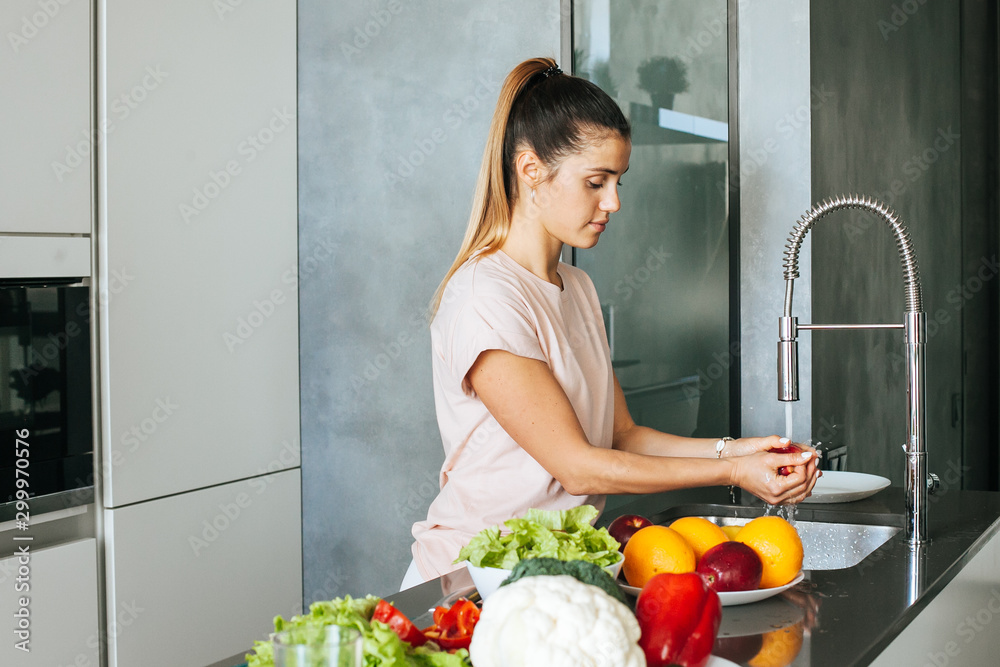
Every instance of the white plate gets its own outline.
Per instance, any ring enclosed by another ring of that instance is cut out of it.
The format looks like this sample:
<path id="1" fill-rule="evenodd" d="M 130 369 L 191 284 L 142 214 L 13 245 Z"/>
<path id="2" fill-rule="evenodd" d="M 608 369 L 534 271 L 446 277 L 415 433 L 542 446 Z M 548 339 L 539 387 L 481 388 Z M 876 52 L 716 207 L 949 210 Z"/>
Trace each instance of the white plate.
<path id="1" fill-rule="evenodd" d="M 510 576 L 512 570 L 489 567 L 477 567 L 467 561 L 463 561 L 466 566 L 480 596 L 484 600 L 499 588 L 500 584 Z M 604 568 L 613 578 L 617 577 L 624 561 L 623 555 L 619 557 L 616 562 Z"/>
<path id="2" fill-rule="evenodd" d="M 798 575 L 790 582 L 782 586 L 763 589 L 758 589 L 746 591 L 722 592 L 718 593 L 722 607 L 747 604 L 766 599 L 779 594 L 803 580 L 804 574 L 800 571 Z M 625 592 L 634 596 L 638 596 L 641 591 L 640 588 L 627 585 L 619 581 L 619 585 Z"/>
<path id="3" fill-rule="evenodd" d="M 856 501 L 870 496 L 890 485 L 890 480 L 880 476 L 862 473 L 839 471 L 823 471 L 823 475 L 818 479 L 811 496 L 805 499 L 803 503 L 839 503 Z"/>

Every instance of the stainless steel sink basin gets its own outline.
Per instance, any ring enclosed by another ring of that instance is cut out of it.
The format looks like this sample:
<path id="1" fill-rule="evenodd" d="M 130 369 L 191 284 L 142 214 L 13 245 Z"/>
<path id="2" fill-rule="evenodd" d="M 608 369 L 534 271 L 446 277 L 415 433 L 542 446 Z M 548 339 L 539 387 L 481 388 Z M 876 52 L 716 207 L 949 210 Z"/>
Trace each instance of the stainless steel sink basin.
<path id="1" fill-rule="evenodd" d="M 799 508 L 796 514 L 795 526 L 802 540 L 804 556 L 803 570 L 831 570 L 855 567 L 902 529 L 903 516 L 894 515 L 872 515 L 856 513 L 829 511 L 816 511 Z M 752 519 L 763 514 L 763 507 L 753 507 L 717 505 L 692 505 L 675 507 L 653 517 L 655 523 L 666 525 L 683 516 L 701 516 L 719 525 L 743 525 Z"/>

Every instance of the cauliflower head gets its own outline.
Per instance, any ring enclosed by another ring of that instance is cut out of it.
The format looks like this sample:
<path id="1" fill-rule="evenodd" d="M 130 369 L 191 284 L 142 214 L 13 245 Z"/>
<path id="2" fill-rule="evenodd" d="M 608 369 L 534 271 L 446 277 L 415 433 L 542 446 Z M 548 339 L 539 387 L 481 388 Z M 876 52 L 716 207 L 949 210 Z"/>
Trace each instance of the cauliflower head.
<path id="1" fill-rule="evenodd" d="M 470 649 L 470 657 L 475 667 L 645 667 L 646 661 L 638 642 L 641 633 L 637 620 L 629 608 L 596 586 L 583 583 L 568 575 L 527 577 L 500 588 L 484 602 L 481 616 L 474 632 Z"/>

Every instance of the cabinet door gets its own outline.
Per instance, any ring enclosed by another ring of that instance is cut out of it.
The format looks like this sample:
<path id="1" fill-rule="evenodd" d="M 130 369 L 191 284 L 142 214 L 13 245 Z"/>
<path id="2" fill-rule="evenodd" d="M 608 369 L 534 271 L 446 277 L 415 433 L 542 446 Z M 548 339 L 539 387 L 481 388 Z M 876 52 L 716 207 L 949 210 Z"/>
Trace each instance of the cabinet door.
<path id="1" fill-rule="evenodd" d="M 13 667 L 51 667 L 57 665 L 99 665 L 98 650 L 100 643 L 98 627 L 98 602 L 96 542 L 91 538 L 31 551 L 26 564 L 20 563 L 18 555 L 0 560 L 0 613 L 14 631 L 24 625 L 29 635 L 20 637 L 9 629 L 0 645 L 0 664 Z M 27 651 L 17 648 L 17 644 L 26 639 L 28 643 L 23 645 Z M 23 606 L 21 598 L 27 598 L 27 604 Z M 17 587 L 29 586 L 23 591 Z"/>
<path id="2" fill-rule="evenodd" d="M 249 649 L 255 639 L 265 639 L 273 630 L 272 617 L 300 612 L 302 604 L 300 478 L 298 469 L 105 511 L 106 554 L 108 571 L 107 610 L 109 629 L 109 667 L 171 667 L 210 664 Z"/>
<path id="3" fill-rule="evenodd" d="M 71 233 L 91 233 L 92 154 L 99 137 L 91 132 L 91 2 L 5 0 L 0 5 L 0 22 L 4 27 L 5 54 L 0 60 L 0 90 L 4 91 L 4 101 L 0 109 L 0 232 Z"/>
<path id="4" fill-rule="evenodd" d="M 101 159 L 106 168 L 106 208 L 99 211 L 102 316 L 104 443 L 106 505 L 117 506 L 298 465 L 296 46 L 295 1 L 279 0 L 245 3 L 195 0 L 108 0 L 103 45 L 106 79 L 100 86 L 100 106 L 117 127 L 104 144 Z"/>

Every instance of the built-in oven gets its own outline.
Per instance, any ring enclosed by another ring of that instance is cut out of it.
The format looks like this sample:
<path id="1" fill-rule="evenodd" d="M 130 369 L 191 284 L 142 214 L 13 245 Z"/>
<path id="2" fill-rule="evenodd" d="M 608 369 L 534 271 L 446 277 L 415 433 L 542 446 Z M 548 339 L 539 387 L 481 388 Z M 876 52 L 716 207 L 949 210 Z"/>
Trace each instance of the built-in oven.
<path id="1" fill-rule="evenodd" d="M 0 505 L 14 501 L 18 487 L 19 467 L 27 470 L 31 497 L 79 493 L 93 485 L 93 426 L 91 366 L 90 291 L 89 279 L 0 279 Z M 26 450 L 15 446 L 20 434 L 26 434 L 28 462 L 18 462 Z"/>

